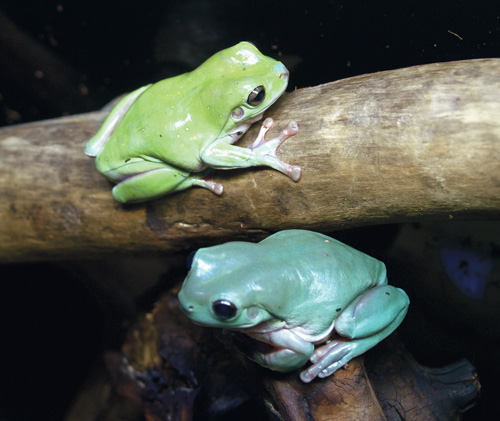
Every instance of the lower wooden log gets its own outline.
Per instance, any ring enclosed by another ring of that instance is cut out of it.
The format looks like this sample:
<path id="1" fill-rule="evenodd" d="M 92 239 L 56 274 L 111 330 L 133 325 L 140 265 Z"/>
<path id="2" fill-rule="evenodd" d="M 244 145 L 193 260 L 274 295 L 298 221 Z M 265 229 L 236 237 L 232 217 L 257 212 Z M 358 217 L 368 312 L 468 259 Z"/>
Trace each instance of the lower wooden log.
<path id="1" fill-rule="evenodd" d="M 156 304 L 154 309 L 151 313 L 141 316 L 128 332 L 127 339 L 120 352 L 111 352 L 106 355 L 106 362 L 117 391 L 142 407 L 145 417 L 148 421 L 171 420 L 189 420 L 197 413 L 203 413 L 202 419 L 209 419 L 239 406 L 249 398 L 254 382 L 244 382 L 244 370 L 238 360 L 234 359 L 215 336 L 213 330 L 201 328 L 192 324 L 179 310 L 176 291 L 168 294 Z"/>
<path id="2" fill-rule="evenodd" d="M 427 368 L 416 362 L 400 343 L 394 335 L 368 353 L 365 360 L 366 370 L 375 394 L 382 408 L 387 420 L 455 420 L 460 419 L 462 414 L 474 405 L 481 388 L 475 368 L 465 359 L 437 368 Z"/>
<path id="3" fill-rule="evenodd" d="M 254 364 L 242 360 L 220 340 L 220 331 L 195 326 L 180 313 L 175 291 L 171 291 L 158 302 L 152 312 L 143 316 L 129 329 L 128 338 L 121 351 L 108 354 L 106 359 L 117 391 L 141 406 L 146 420 L 189 420 L 193 418 L 208 419 L 229 411 L 234 411 L 247 400 L 252 399 L 264 405 L 250 407 L 261 417 L 264 406 L 270 419 L 295 420 L 422 420 L 460 419 L 462 413 L 474 404 L 480 390 L 480 386 L 474 367 L 465 360 L 440 368 L 426 368 L 417 363 L 408 353 L 394 334 L 362 357 L 353 360 L 345 367 L 326 379 L 317 379 L 309 384 L 302 383 L 296 372 L 285 375 L 262 369 Z"/>
<path id="4" fill-rule="evenodd" d="M 270 373 L 264 377 L 263 383 L 268 394 L 265 399 L 266 405 L 270 414 L 279 414 L 279 419 L 296 421 L 307 420 L 385 420 L 384 414 L 374 394 L 361 357 L 353 360 L 342 369 L 326 379 L 317 379 L 308 385 L 301 382 L 296 372 L 284 376 Z"/>

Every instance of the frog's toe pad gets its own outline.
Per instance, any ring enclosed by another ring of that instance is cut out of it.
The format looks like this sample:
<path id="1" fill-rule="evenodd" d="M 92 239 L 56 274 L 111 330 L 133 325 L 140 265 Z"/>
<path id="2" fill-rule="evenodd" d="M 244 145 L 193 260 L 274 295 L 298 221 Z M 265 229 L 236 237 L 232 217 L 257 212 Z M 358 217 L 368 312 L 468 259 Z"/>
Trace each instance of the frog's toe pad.
<path id="1" fill-rule="evenodd" d="M 205 188 L 209 190 L 218 195 L 222 195 L 224 190 L 224 188 L 222 184 L 214 182 L 212 179 L 194 179 L 192 183 L 194 185 Z"/>
<path id="2" fill-rule="evenodd" d="M 343 366 L 340 362 L 336 362 L 327 367 L 323 369 L 318 373 L 318 377 L 321 378 L 328 377 Z"/>
<path id="3" fill-rule="evenodd" d="M 291 164 L 290 169 L 288 174 L 291 179 L 296 182 L 300 180 L 302 174 L 302 170 L 300 166 L 294 165 L 292 165 Z"/>
<path id="4" fill-rule="evenodd" d="M 295 135 L 300 131 L 299 126 L 297 122 L 293 120 L 291 120 L 288 124 L 283 131 L 286 137 L 287 138 Z"/>
<path id="5" fill-rule="evenodd" d="M 224 188 L 222 184 L 218 183 L 213 183 L 213 187 L 211 189 L 212 192 L 218 195 L 222 195 L 224 190 Z"/>

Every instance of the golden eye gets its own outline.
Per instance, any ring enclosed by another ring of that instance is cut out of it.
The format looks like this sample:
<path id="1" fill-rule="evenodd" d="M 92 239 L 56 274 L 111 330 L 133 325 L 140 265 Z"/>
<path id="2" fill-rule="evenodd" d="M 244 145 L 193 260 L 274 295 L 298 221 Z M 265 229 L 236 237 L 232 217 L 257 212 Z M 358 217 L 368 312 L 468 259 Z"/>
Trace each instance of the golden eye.
<path id="1" fill-rule="evenodd" d="M 247 103 L 252 106 L 255 106 L 260 104 L 264 101 L 265 97 L 265 90 L 264 86 L 260 85 L 253 89 L 249 96 L 248 95 Z"/>

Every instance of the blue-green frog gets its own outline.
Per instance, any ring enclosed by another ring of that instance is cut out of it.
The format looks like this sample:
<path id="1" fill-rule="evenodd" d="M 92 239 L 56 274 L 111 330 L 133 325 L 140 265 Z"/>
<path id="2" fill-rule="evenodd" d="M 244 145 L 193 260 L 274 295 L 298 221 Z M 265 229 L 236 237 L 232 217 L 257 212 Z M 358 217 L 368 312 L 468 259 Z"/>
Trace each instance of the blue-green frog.
<path id="1" fill-rule="evenodd" d="M 383 263 L 326 235 L 306 230 L 285 230 L 272 235 L 259 243 L 233 242 L 200 249 L 194 254 L 191 267 L 178 296 L 181 309 L 194 323 L 204 326 L 223 328 L 243 333 L 252 339 L 252 346 L 246 350 L 247 356 L 265 367 L 285 373 L 300 368 L 310 361 L 311 365 L 301 372 L 300 377 L 303 382 L 310 382 L 316 377 L 329 376 L 353 358 L 367 351 L 389 335 L 400 325 L 408 310 L 409 300 L 405 291 L 387 284 L 386 268 Z"/>
<path id="2" fill-rule="evenodd" d="M 214 182 L 207 170 L 208 168 L 225 169 L 266 166 L 276 169 L 296 181 L 301 178 L 301 167 L 281 162 L 276 152 L 280 144 L 300 131 L 298 125 L 293 119 L 276 138 L 266 141 L 264 137 L 273 124 L 272 118 L 266 118 L 255 141 L 247 149 L 233 145 L 249 128 L 253 123 L 261 119 L 264 113 L 282 94 L 287 86 L 289 73 L 283 64 L 260 53 L 255 46 L 247 42 L 243 42 L 217 53 L 193 71 L 142 87 L 127 95 L 114 107 L 94 137 L 86 143 L 85 154 L 96 158 L 96 166 L 99 172 L 116 184 L 112 191 L 114 199 L 122 203 L 139 202 L 156 198 L 194 186 L 204 187 L 219 195 L 223 193 L 223 185 Z"/>

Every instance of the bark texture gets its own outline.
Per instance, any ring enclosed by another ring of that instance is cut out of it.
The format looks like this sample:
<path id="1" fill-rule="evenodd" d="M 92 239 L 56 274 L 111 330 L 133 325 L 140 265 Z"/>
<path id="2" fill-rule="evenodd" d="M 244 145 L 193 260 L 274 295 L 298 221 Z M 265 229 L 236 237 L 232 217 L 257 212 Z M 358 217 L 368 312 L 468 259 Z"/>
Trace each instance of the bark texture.
<path id="1" fill-rule="evenodd" d="M 394 334 L 363 356 L 353 359 L 344 367 L 325 379 L 316 379 L 308 384 L 301 383 L 298 370 L 285 375 L 264 369 L 240 356 L 231 340 L 220 336 L 220 330 L 196 326 L 180 313 L 175 289 L 157 302 L 153 311 L 140 317 L 130 328 L 121 352 L 107 353 L 107 365 L 118 393 L 140 407 L 146 419 L 151 421 L 209 419 L 235 410 L 246 401 L 251 400 L 245 411 L 246 419 L 265 419 L 264 407 L 269 419 L 293 421 L 352 420 L 459 420 L 464 411 L 475 404 L 481 387 L 474 367 L 465 360 L 439 368 L 427 368 L 417 363 L 405 350 Z"/>
<path id="2" fill-rule="evenodd" d="M 283 144 L 279 151 L 282 160 L 303 166 L 303 178 L 297 183 L 271 169 L 254 169 L 216 172 L 215 179 L 225 185 L 225 193 L 221 198 L 204 189 L 195 188 L 145 204 L 124 207 L 111 199 L 111 185 L 95 170 L 94 161 L 83 154 L 84 144 L 96 131 L 106 115 L 105 111 L 0 129 L 0 189 L 3 199 L 0 204 L 0 262 L 87 256 L 121 252 L 169 252 L 235 239 L 258 239 L 278 230 L 300 227 L 324 232 L 355 226 L 452 217 L 498 217 L 500 208 L 500 59 L 482 59 L 457 62 L 431 64 L 355 77 L 286 94 L 267 112 L 277 121 L 271 135 L 292 119 L 300 123 L 300 133 Z M 257 123 L 240 143 L 248 144 L 257 134 Z"/>

